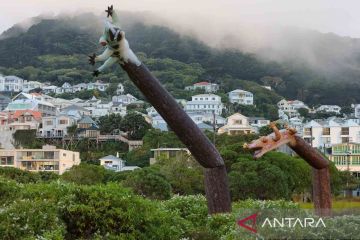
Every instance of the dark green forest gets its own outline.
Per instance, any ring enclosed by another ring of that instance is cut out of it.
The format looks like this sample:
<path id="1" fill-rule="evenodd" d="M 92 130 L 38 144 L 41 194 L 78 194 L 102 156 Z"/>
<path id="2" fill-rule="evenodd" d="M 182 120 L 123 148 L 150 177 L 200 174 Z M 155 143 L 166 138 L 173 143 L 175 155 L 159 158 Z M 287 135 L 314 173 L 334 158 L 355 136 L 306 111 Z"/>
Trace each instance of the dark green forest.
<path id="1" fill-rule="evenodd" d="M 177 97 L 188 97 L 182 87 L 200 80 L 205 80 L 218 83 L 223 91 L 227 92 L 236 88 L 250 89 L 260 85 L 270 85 L 278 95 L 265 91 L 263 95 L 269 94 L 269 98 L 264 102 L 274 104 L 281 96 L 291 99 L 297 99 L 305 101 L 308 105 L 325 104 L 336 104 L 343 106 L 360 101 L 359 91 L 360 87 L 356 71 L 343 73 L 343 79 L 336 75 L 336 81 L 311 69 L 306 65 L 290 63 L 265 62 L 253 54 L 246 53 L 233 49 L 221 50 L 212 48 L 190 37 L 183 36 L 165 27 L 146 25 L 136 20 L 135 16 L 129 17 L 123 17 L 126 35 L 133 49 L 173 94 Z M 81 82 L 88 82 L 94 80 L 91 75 L 92 67 L 87 64 L 87 55 L 93 52 L 101 53 L 102 49 L 97 44 L 102 28 L 102 24 L 98 17 L 92 14 L 82 14 L 75 17 L 64 17 L 56 19 L 42 20 L 35 24 L 26 31 L 21 31 L 17 28 L 9 29 L 0 41 L 0 73 L 5 74 L 14 74 L 29 80 L 47 81 L 59 85 L 67 81 L 73 84 Z M 98 78 L 113 82 L 125 82 L 129 81 L 120 68 L 117 66 Z M 257 99 L 255 92 L 255 100 L 257 104 L 262 103 L 264 98 Z"/>

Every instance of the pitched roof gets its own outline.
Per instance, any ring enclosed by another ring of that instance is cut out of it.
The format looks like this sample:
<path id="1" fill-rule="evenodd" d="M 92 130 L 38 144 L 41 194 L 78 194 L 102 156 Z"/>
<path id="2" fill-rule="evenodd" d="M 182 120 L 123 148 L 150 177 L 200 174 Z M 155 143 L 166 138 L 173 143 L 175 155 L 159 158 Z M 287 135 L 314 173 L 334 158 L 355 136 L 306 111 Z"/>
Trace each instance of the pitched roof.
<path id="1" fill-rule="evenodd" d="M 24 113 L 28 113 L 32 115 L 36 120 L 40 120 L 42 116 L 41 112 L 37 111 L 29 110 L 16 110 L 14 113 L 13 118 L 17 118 L 24 114 Z"/>
<path id="2" fill-rule="evenodd" d="M 90 117 L 85 115 L 86 116 L 81 117 L 83 118 L 77 123 L 84 124 L 95 124 L 96 126 L 96 122 Z"/>
<path id="3" fill-rule="evenodd" d="M 122 160 L 122 159 L 112 155 L 108 155 L 108 156 L 103 157 L 98 160 L 100 160 L 117 161 Z"/>
<path id="4" fill-rule="evenodd" d="M 200 82 L 193 84 L 198 86 L 201 85 L 210 85 L 210 83 L 208 82 L 202 81 L 204 82 Z"/>

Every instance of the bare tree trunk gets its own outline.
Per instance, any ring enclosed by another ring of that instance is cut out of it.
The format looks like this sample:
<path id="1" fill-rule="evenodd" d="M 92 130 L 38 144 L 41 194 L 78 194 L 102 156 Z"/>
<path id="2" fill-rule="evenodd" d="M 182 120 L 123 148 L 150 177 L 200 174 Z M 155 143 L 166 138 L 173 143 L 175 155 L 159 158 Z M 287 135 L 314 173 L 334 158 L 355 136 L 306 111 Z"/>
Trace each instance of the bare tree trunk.
<path id="1" fill-rule="evenodd" d="M 206 170 L 205 181 L 207 197 L 210 213 L 227 212 L 231 212 L 231 204 L 229 190 L 227 182 L 227 176 L 224 165 L 224 162 L 218 151 L 192 120 L 184 111 L 170 94 L 142 63 L 139 67 L 130 62 L 120 66 L 126 71 L 130 78 L 163 118 L 183 143 L 184 143 L 195 158 Z"/>

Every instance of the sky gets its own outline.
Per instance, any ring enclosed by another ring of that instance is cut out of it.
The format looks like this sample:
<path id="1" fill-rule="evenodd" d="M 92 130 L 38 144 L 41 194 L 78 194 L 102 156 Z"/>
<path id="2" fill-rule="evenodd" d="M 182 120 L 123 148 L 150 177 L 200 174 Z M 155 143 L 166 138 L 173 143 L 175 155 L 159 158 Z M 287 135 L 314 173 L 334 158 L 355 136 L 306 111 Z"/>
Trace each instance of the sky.
<path id="1" fill-rule="evenodd" d="M 196 23 L 202 28 L 209 30 L 211 29 L 216 30 L 217 23 L 221 21 L 223 27 L 225 22 L 229 27 L 233 27 L 239 24 L 245 25 L 250 28 L 258 24 L 266 26 L 293 26 L 302 28 L 315 30 L 326 33 L 331 32 L 339 35 L 360 38 L 360 14 L 358 14 L 360 7 L 360 0 L 354 0 L 253 0 L 143 0 L 30 0 L 0 0 L 0 32 L 4 31 L 16 23 L 23 21 L 29 18 L 43 14 L 75 13 L 81 11 L 92 11 L 99 13 L 104 10 L 107 5 L 113 4 L 116 9 L 128 11 L 150 11 L 172 21 L 180 27 L 187 28 Z"/>

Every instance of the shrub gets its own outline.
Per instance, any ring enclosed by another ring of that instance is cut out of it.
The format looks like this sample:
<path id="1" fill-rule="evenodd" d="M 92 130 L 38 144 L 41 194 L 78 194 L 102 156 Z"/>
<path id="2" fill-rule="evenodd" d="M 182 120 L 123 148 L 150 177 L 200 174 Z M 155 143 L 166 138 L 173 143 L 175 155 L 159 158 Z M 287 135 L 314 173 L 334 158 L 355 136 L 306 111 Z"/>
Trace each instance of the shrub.
<path id="1" fill-rule="evenodd" d="M 64 180 L 69 182 L 73 182 L 77 184 L 90 185 L 103 183 L 105 179 L 106 171 L 104 167 L 90 164 L 82 164 L 77 166 L 73 166 L 70 170 L 64 173 L 61 177 Z"/>
<path id="2" fill-rule="evenodd" d="M 31 237 L 36 237 L 41 239 L 42 236 L 49 236 L 50 233 L 55 231 L 59 235 L 63 235 L 65 231 L 63 222 L 58 218 L 56 206 L 50 202 L 45 200 L 23 199 L 25 200 L 18 200 L 14 202 L 0 211 L 0 236 L 4 239 L 28 239 Z"/>
<path id="3" fill-rule="evenodd" d="M 166 178 L 157 171 L 151 168 L 144 168 L 136 170 L 126 178 L 123 182 L 124 186 L 132 188 L 134 192 L 142 196 L 147 197 L 151 199 L 158 199 L 163 200 L 171 198 L 171 187 L 170 183 L 166 179 Z"/>
<path id="4" fill-rule="evenodd" d="M 1 177 L 0 178 L 0 205 L 4 203 L 12 202 L 20 196 L 20 186 L 14 181 L 5 179 Z"/>
<path id="5" fill-rule="evenodd" d="M 20 183 L 32 183 L 39 182 L 40 180 L 40 175 L 36 173 L 33 173 L 28 171 L 24 171 L 16 168 L 8 167 L 1 167 L 0 170 L 0 176 L 2 176 L 5 178 L 14 180 Z"/>

